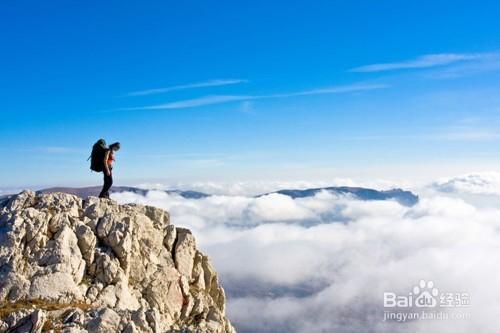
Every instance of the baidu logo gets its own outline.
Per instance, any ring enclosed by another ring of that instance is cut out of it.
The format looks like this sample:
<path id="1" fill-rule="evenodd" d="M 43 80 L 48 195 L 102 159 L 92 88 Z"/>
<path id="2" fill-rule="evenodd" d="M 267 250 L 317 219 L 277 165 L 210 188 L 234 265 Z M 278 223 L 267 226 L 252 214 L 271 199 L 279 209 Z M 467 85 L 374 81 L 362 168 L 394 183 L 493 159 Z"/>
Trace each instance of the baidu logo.
<path id="1" fill-rule="evenodd" d="M 438 303 L 439 290 L 434 286 L 434 281 L 429 281 L 421 280 L 417 285 L 413 287 L 412 291 L 407 294 L 399 295 L 393 292 L 384 292 L 384 307 L 398 307 L 402 308 L 415 307 L 429 308 L 436 307 Z"/>
<path id="2" fill-rule="evenodd" d="M 470 306 L 470 297 L 468 293 L 446 292 L 442 292 L 435 286 L 434 281 L 421 279 L 412 289 L 409 293 L 403 294 L 392 292 L 384 292 L 384 321 L 390 320 L 402 322 L 419 319 L 435 319 L 439 320 L 448 319 L 469 319 L 470 313 L 457 312 L 449 313 L 446 308 L 461 308 Z"/>
<path id="3" fill-rule="evenodd" d="M 434 287 L 433 281 L 420 280 L 419 285 L 413 288 L 413 294 L 415 298 L 414 302 L 416 307 L 435 307 L 438 303 L 438 298 L 439 293 L 438 289 Z"/>

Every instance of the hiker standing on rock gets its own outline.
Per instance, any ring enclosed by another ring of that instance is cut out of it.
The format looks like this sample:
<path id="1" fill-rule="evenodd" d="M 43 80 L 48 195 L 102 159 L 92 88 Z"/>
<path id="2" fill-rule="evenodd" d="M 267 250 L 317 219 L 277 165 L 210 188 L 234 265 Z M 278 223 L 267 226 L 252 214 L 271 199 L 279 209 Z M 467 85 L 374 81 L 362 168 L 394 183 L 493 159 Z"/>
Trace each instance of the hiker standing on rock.
<path id="1" fill-rule="evenodd" d="M 104 173 L 104 182 L 103 187 L 99 196 L 101 198 L 109 198 L 109 191 L 113 183 L 112 172 L 114 159 L 114 153 L 120 149 L 120 143 L 116 142 L 107 147 L 104 139 L 99 139 L 94 145 L 92 150 L 91 159 L 91 170 Z"/>
<path id="2" fill-rule="evenodd" d="M 113 166 L 112 165 L 114 161 L 114 153 L 120 149 L 120 142 L 115 142 L 109 146 L 109 147 L 106 151 L 105 156 L 103 160 L 104 166 L 104 182 L 102 190 L 99 196 L 101 198 L 109 198 L 109 190 L 113 184 L 112 171 Z"/>

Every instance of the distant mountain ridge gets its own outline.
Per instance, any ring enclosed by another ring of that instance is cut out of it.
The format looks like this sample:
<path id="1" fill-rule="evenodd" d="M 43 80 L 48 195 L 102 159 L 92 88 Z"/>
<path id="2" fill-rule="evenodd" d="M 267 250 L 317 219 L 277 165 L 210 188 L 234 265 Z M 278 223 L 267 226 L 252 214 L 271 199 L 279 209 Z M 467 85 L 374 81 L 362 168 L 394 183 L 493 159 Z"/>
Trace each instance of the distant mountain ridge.
<path id="1" fill-rule="evenodd" d="M 398 188 L 387 190 L 378 190 L 360 187 L 338 186 L 340 187 L 328 187 L 304 189 L 285 189 L 258 195 L 254 197 L 261 197 L 265 195 L 276 193 L 288 196 L 292 198 L 303 198 L 313 196 L 322 191 L 326 191 L 334 194 L 343 195 L 351 195 L 357 199 L 366 201 L 373 200 L 394 200 L 405 206 L 412 206 L 418 203 L 419 199 L 418 195 L 406 190 Z M 91 187 L 74 188 L 70 187 L 55 187 L 44 189 L 37 191 L 38 194 L 43 194 L 61 192 L 75 195 L 81 198 L 85 198 L 91 196 L 98 196 L 101 189 L 100 185 Z M 213 195 L 197 191 L 187 190 L 158 190 L 170 194 L 176 194 L 187 199 L 200 199 L 208 197 Z M 141 195 L 145 195 L 151 190 L 128 186 L 116 186 L 111 189 L 113 193 L 131 192 Z M 0 196 L 0 200 L 12 196 L 10 195 Z"/>
<path id="2" fill-rule="evenodd" d="M 301 198 L 313 196 L 322 191 L 325 191 L 336 194 L 349 194 L 361 200 L 395 200 L 401 204 L 407 206 L 412 206 L 418 203 L 419 197 L 410 191 L 403 190 L 398 188 L 387 190 L 381 190 L 383 191 L 368 188 L 356 187 L 341 186 L 339 187 L 329 187 L 298 190 L 294 189 L 291 190 L 287 189 L 271 192 L 289 196 L 293 198 Z"/>
<path id="3" fill-rule="evenodd" d="M 85 198 L 89 196 L 98 196 L 101 190 L 101 186 L 94 186 L 92 187 L 75 188 L 67 187 L 54 187 L 40 190 L 35 192 L 38 194 L 45 194 L 50 193 L 61 192 L 75 195 L 81 198 Z M 176 194 L 188 199 L 196 199 L 205 198 L 211 195 L 200 192 L 187 190 L 188 191 L 176 190 L 159 190 L 171 194 Z M 130 192 L 142 195 L 146 195 L 151 189 L 144 189 L 135 187 L 125 186 L 114 186 L 111 191 L 113 193 L 117 193 Z"/>

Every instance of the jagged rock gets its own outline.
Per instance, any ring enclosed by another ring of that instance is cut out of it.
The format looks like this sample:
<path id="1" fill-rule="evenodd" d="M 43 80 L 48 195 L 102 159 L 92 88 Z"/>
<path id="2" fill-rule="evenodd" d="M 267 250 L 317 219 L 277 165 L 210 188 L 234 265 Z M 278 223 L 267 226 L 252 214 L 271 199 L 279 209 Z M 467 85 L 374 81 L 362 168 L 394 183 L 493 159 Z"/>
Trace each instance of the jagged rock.
<path id="1" fill-rule="evenodd" d="M 5 317 L 4 320 L 6 327 L 5 331 L 2 331 L 2 333 L 6 332 L 9 329 L 13 329 L 17 327 L 25 320 L 30 316 L 33 311 L 32 309 L 23 309 L 21 310 L 12 312 Z"/>
<path id="2" fill-rule="evenodd" d="M 78 239 L 78 246 L 81 252 L 83 257 L 87 264 L 89 267 L 94 260 L 94 252 L 96 244 L 96 238 L 90 227 L 83 223 L 80 223 L 76 229 L 76 235 Z"/>
<path id="3" fill-rule="evenodd" d="M 67 311 L 64 315 L 62 322 L 64 324 L 70 324 L 75 323 L 73 324 L 83 325 L 84 319 L 84 312 L 80 309 L 78 308 Z"/>
<path id="4" fill-rule="evenodd" d="M 40 275 L 33 276 L 28 297 L 33 300 L 37 300 L 39 299 L 64 303 L 68 303 L 72 301 L 81 300 L 83 296 L 82 296 L 80 291 L 70 274 L 62 272 L 56 272 L 52 274 Z"/>
<path id="5" fill-rule="evenodd" d="M 178 271 L 183 275 L 191 278 L 191 274 L 193 269 L 194 260 L 194 256 L 196 252 L 196 247 L 194 238 L 189 229 L 177 228 L 177 236 L 176 243 L 174 251 L 175 265 Z"/>
<path id="6" fill-rule="evenodd" d="M 193 283 L 197 290 L 205 290 L 206 286 L 205 280 L 205 276 L 202 263 L 203 261 L 203 255 L 198 251 L 197 250 L 194 260 L 192 278 L 193 276 L 194 283 Z"/>
<path id="7" fill-rule="evenodd" d="M 0 332 L 39 332 L 46 319 L 58 331 L 70 333 L 89 332 L 161 333 L 172 332 L 228 333 L 235 332 L 225 314 L 225 296 L 209 258 L 197 250 L 194 237 L 189 230 L 171 225 L 168 213 L 158 208 L 138 205 L 119 205 L 108 199 L 89 198 L 82 200 L 72 195 L 58 193 L 38 195 L 31 191 L 26 191 L 0 203 L 0 303 L 4 306 L 14 304 L 12 312 L 0 320 Z"/>
<path id="8" fill-rule="evenodd" d="M 8 324 L 2 320 L 0 320 L 0 332 L 5 332 L 8 328 Z"/>
<path id="9" fill-rule="evenodd" d="M 166 235 L 164 239 L 164 244 L 168 251 L 170 252 L 173 250 L 173 246 L 177 236 L 176 234 L 176 230 L 175 226 L 171 225 L 168 225 L 166 228 Z"/>
<path id="10" fill-rule="evenodd" d="M 125 328 L 123 332 L 124 333 L 136 333 L 138 332 L 136 328 L 134 323 L 132 322 L 130 322 Z"/>
<path id="11" fill-rule="evenodd" d="M 45 313 L 41 310 L 34 310 L 31 314 L 16 322 L 17 323 L 8 329 L 7 329 L 6 333 L 38 333 L 42 332 L 42 329 L 46 319 Z"/>
<path id="12" fill-rule="evenodd" d="M 146 311 L 143 309 L 139 309 L 131 314 L 131 323 L 133 323 L 135 328 L 138 332 L 146 332 L 150 333 L 154 331 L 153 330 L 148 321 L 146 317 Z"/>
<path id="13" fill-rule="evenodd" d="M 89 333 L 113 333 L 118 332 L 118 328 L 120 323 L 120 316 L 113 310 L 109 308 L 104 308 L 97 313 L 96 317 L 88 322 L 86 328 Z"/>
<path id="14" fill-rule="evenodd" d="M 68 327 L 64 327 L 61 331 L 61 333 L 87 333 L 89 332 L 85 329 L 77 326 L 72 326 Z"/>

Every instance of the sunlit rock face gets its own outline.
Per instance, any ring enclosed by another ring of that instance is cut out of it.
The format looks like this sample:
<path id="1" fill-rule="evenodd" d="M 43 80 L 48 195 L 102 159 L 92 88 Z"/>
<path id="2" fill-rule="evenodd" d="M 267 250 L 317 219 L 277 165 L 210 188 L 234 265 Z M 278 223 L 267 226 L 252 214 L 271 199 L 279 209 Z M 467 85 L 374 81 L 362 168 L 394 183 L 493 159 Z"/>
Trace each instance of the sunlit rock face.
<path id="1" fill-rule="evenodd" d="M 209 258 L 197 249 L 195 239 L 189 230 L 171 225 L 168 213 L 158 208 L 138 205 L 119 205 L 112 200 L 90 197 L 85 200 L 73 195 L 58 193 L 38 195 L 29 190 L 0 203 L 0 332 L 39 332 L 43 331 L 86 332 L 235 332 L 225 314 L 225 295 Z"/>

